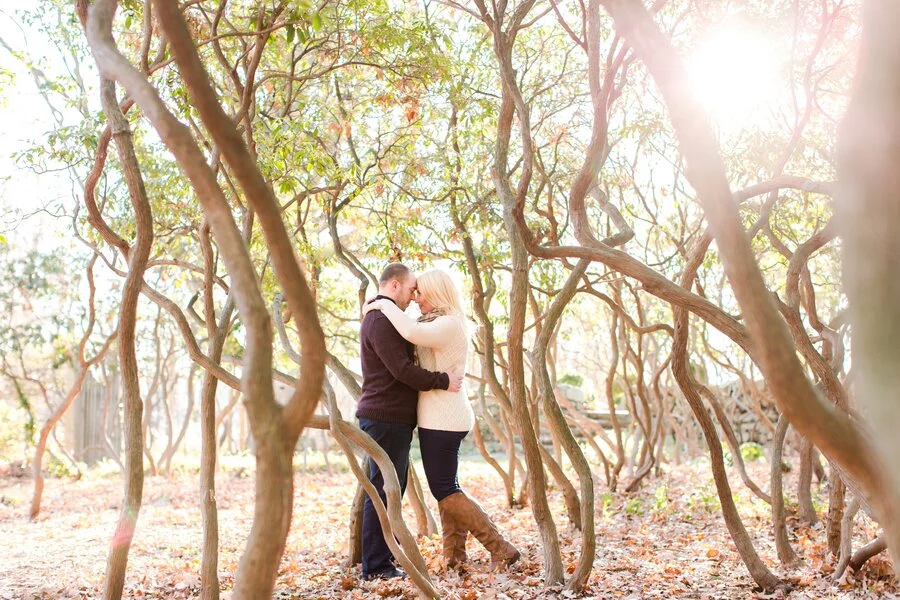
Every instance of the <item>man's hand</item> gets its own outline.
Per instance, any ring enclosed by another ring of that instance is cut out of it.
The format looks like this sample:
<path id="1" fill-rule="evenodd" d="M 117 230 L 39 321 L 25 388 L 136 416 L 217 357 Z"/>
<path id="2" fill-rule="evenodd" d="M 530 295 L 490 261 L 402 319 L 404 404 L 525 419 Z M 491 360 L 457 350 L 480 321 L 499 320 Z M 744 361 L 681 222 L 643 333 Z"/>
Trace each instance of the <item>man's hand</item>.
<path id="1" fill-rule="evenodd" d="M 459 373 L 455 367 L 448 372 L 449 384 L 448 391 L 452 392 L 456 392 L 460 390 L 462 385 L 463 378 L 464 378 L 463 374 Z"/>

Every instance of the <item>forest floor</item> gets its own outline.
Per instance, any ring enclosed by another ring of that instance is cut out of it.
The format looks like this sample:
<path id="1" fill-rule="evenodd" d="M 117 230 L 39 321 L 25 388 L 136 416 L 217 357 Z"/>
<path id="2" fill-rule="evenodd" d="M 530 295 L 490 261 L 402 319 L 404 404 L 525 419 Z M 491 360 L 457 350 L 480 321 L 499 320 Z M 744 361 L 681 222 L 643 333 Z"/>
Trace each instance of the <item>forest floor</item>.
<path id="1" fill-rule="evenodd" d="M 588 590 L 581 598 L 877 598 L 900 597 L 887 556 L 874 557 L 860 572 L 831 583 L 834 560 L 827 551 L 823 526 L 801 527 L 790 517 L 791 541 L 804 563 L 796 570 L 781 569 L 774 550 L 768 506 L 748 494 L 735 473 L 731 473 L 740 512 L 764 563 L 793 585 L 793 591 L 768 594 L 757 592 L 726 531 L 708 465 L 703 459 L 687 466 L 667 467 L 635 494 L 609 494 L 598 484 L 596 515 L 597 555 Z M 32 481 L 6 473 L 0 480 L 0 599 L 39 598 L 94 598 L 100 596 L 109 540 L 117 519 L 122 486 L 117 476 L 89 474 L 79 480 L 48 479 L 42 513 L 34 523 L 27 519 Z M 358 567 L 349 570 L 341 567 L 348 548 L 348 515 L 356 483 L 348 471 L 336 468 L 332 474 L 320 471 L 297 474 L 293 525 L 277 580 L 276 599 L 416 598 L 410 582 L 360 582 Z M 198 597 L 201 531 L 196 474 L 147 478 L 137 532 L 131 547 L 125 595 L 130 598 L 193 598 Z M 524 556 L 509 572 L 489 573 L 487 554 L 473 538 L 468 539 L 471 570 L 463 576 L 442 572 L 439 538 L 420 538 L 420 548 L 443 598 L 480 599 L 573 598 L 574 594 L 542 586 L 540 539 L 530 509 L 505 507 L 502 481 L 477 456 L 463 462 L 460 484 L 483 505 Z M 226 467 L 217 484 L 220 539 L 219 573 L 224 598 L 229 598 L 237 565 L 252 520 L 253 480 L 249 469 Z M 565 568 L 573 568 L 578 558 L 579 534 L 568 523 L 560 493 L 551 492 L 551 507 L 556 517 Z M 875 535 L 875 526 L 864 518 L 858 518 L 854 548 Z M 765 459 L 749 464 L 752 476 L 760 483 L 767 482 Z M 407 521 L 414 530 L 415 521 L 406 502 Z M 793 490 L 793 474 L 789 474 L 786 489 Z"/>

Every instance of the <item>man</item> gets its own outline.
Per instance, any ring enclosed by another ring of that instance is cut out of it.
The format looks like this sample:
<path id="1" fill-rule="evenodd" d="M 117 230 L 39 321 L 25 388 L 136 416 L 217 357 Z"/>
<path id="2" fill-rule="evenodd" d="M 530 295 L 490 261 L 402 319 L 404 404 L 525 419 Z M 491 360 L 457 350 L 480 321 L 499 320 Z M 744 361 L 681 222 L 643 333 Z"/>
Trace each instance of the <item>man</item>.
<path id="1" fill-rule="evenodd" d="M 372 311 L 364 317 L 360 333 L 363 382 L 361 396 L 356 414 L 361 428 L 383 448 L 390 458 L 398 476 L 402 494 L 406 488 L 410 446 L 416 422 L 418 392 L 434 389 L 460 390 L 462 376 L 455 373 L 436 373 L 419 368 L 414 362 L 414 346 L 400 335 L 381 311 Z M 404 577 L 405 573 L 394 566 L 392 553 L 387 545 L 372 500 L 367 495 L 364 499 L 362 533 L 362 574 L 364 579 Z M 378 298 L 392 301 L 402 310 L 406 309 L 416 294 L 416 277 L 404 264 L 392 263 L 386 267 L 379 280 Z M 375 461 L 370 461 L 369 477 L 384 503 L 383 477 Z"/>

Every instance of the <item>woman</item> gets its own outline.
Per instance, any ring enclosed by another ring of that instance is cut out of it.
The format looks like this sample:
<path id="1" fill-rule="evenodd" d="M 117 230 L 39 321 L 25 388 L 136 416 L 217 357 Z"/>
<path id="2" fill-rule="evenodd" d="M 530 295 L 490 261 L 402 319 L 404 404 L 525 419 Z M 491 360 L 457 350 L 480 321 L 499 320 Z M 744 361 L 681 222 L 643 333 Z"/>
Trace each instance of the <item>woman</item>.
<path id="1" fill-rule="evenodd" d="M 466 561 L 465 545 L 468 531 L 490 552 L 492 568 L 509 566 L 521 558 L 518 550 L 504 538 L 482 508 L 460 489 L 457 476 L 460 444 L 474 425 L 474 415 L 464 387 L 457 392 L 438 390 L 420 392 L 417 411 L 418 431 L 424 468 L 430 491 L 438 502 L 443 534 L 443 552 L 449 567 L 456 568 Z M 469 341 L 468 326 L 459 292 L 449 275 L 442 270 L 433 270 L 420 275 L 417 281 L 417 300 L 423 316 L 416 322 L 390 301 L 376 300 L 367 304 L 363 311 L 381 310 L 404 338 L 415 344 L 420 366 L 431 371 L 465 373 Z"/>

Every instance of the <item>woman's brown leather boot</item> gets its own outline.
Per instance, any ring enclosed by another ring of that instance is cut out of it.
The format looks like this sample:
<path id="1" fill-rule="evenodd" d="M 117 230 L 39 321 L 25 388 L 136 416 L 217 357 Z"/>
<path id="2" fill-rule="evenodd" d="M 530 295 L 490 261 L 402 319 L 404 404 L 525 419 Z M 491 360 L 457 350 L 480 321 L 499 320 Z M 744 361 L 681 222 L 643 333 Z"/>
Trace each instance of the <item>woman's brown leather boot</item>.
<path id="1" fill-rule="evenodd" d="M 516 562 L 520 557 L 519 551 L 511 544 L 505 540 L 490 518 L 475 501 L 470 498 L 463 492 L 459 492 L 445 498 L 439 503 L 442 513 L 446 511 L 465 530 L 469 530 L 491 554 L 491 568 L 506 567 Z"/>
<path id="2" fill-rule="evenodd" d="M 450 510 L 447 510 L 443 500 L 438 503 L 443 539 L 443 552 L 448 568 L 459 568 L 467 559 L 465 548 L 468 530 L 462 526 L 452 514 Z"/>

